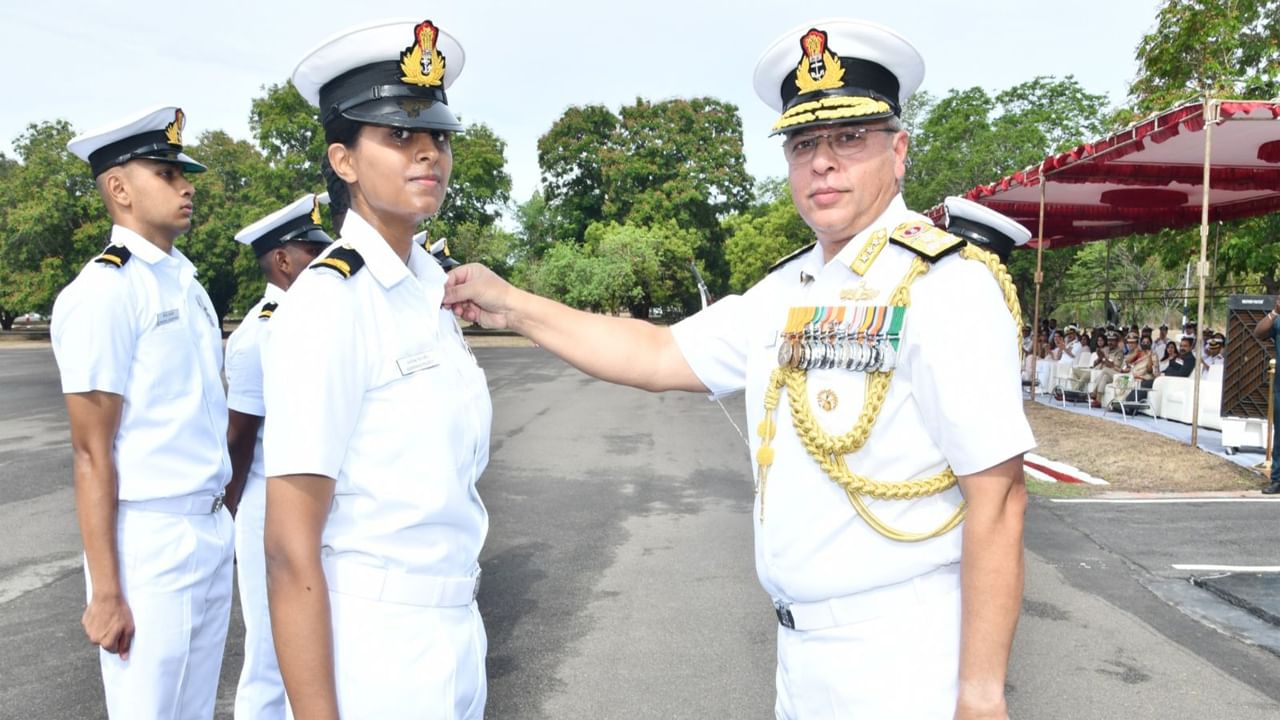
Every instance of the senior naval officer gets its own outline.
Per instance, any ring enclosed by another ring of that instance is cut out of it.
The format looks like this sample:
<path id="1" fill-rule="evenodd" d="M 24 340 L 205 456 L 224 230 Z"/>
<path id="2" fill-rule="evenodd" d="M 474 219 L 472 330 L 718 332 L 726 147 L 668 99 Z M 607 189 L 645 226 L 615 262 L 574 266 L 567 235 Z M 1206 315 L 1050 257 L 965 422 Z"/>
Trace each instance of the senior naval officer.
<path id="1" fill-rule="evenodd" d="M 210 298 L 197 280 L 195 267 L 173 244 L 191 225 L 194 189 L 186 175 L 206 170 L 182 150 L 183 110 L 163 106 L 72 139 L 67 148 L 89 164 L 113 224 L 110 243 L 60 294 L 53 309 L 51 334 L 70 420 L 78 517 L 84 548 L 89 602 L 81 622 L 91 642 L 98 646 L 108 714 L 114 718 L 212 718 L 231 604 L 233 549 L 232 520 L 222 501 L 231 470 L 226 441 L 227 407 L 222 382 L 222 335 Z"/>
<path id="2" fill-rule="evenodd" d="M 444 301 L 462 316 L 490 327 L 512 327 L 594 377 L 651 390 L 679 389 L 721 395 L 744 389 L 756 463 L 757 498 L 754 516 L 758 575 L 778 617 L 777 718 L 1005 718 L 1004 680 L 1022 592 L 1022 531 L 1026 497 L 1020 456 L 1035 443 L 1022 409 L 1018 378 L 1020 313 L 1013 283 L 996 256 L 932 226 L 926 218 L 908 210 L 898 192 L 909 147 L 900 108 L 923 78 L 923 59 L 912 45 L 892 30 L 858 20 L 828 20 L 790 30 L 767 49 L 754 74 L 757 93 L 781 115 L 772 131 L 783 136 L 793 202 L 818 241 L 778 263 L 762 281 L 740 296 L 729 296 L 671 328 L 584 313 L 515 289 L 481 266 L 465 265 L 451 272 Z M 975 349 L 957 357 L 957 345 Z"/>

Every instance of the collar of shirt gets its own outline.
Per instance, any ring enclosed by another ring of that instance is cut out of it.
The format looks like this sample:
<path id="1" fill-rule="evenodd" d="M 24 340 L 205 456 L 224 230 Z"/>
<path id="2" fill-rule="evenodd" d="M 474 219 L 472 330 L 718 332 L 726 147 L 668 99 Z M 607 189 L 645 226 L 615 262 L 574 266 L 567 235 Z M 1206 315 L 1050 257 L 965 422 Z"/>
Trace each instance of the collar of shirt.
<path id="1" fill-rule="evenodd" d="M 286 291 L 272 283 L 268 282 L 264 291 L 264 297 L 267 302 L 280 302 L 285 295 Z"/>
<path id="2" fill-rule="evenodd" d="M 341 242 L 351 245 L 363 258 L 366 266 L 374 277 L 384 288 L 390 289 L 413 274 L 423 284 L 443 286 L 445 277 L 443 271 L 433 259 L 429 264 L 427 253 L 415 243 L 411 243 L 408 263 L 403 262 L 383 237 L 354 210 L 349 210 L 344 221 Z"/>
<path id="3" fill-rule="evenodd" d="M 173 267 L 177 272 L 186 271 L 187 275 L 193 276 L 197 273 L 194 265 L 175 247 L 167 254 L 154 244 L 131 229 L 118 225 L 113 225 L 110 240 L 111 244 L 122 244 L 130 251 L 131 255 L 154 267 L 174 263 Z"/>
<path id="4" fill-rule="evenodd" d="M 849 241 L 831 261 L 849 269 L 862 250 L 871 233 L 878 229 L 883 228 L 888 232 L 892 232 L 896 225 L 906 219 L 910 213 L 902 197 L 899 193 L 890 202 L 878 217 Z M 922 220 L 927 223 L 927 219 Z"/>

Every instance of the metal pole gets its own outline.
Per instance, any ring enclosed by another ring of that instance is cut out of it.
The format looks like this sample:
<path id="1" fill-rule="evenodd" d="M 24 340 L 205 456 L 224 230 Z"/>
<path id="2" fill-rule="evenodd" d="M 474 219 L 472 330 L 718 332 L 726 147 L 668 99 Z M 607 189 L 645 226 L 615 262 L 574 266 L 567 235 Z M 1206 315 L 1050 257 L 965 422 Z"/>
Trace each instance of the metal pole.
<path id="1" fill-rule="evenodd" d="M 1276 364 L 1276 359 L 1269 360 L 1268 376 L 1269 386 L 1266 449 L 1266 457 L 1262 467 L 1269 475 L 1273 460 L 1274 407 Z"/>
<path id="2" fill-rule="evenodd" d="M 1111 240 L 1109 237 L 1105 241 L 1104 280 L 1104 325 L 1110 324 L 1110 272 Z"/>
<path id="3" fill-rule="evenodd" d="M 1195 343 L 1196 369 L 1194 376 L 1191 439 L 1191 445 L 1198 447 L 1199 403 L 1200 399 L 1203 322 L 1206 278 L 1208 274 L 1207 249 L 1209 206 L 1210 200 L 1210 180 L 1212 129 L 1218 114 L 1218 105 L 1216 101 L 1206 98 L 1204 106 L 1205 132 L 1202 203 L 1199 262 L 1197 267 L 1198 287 L 1198 300 L 1197 323 Z"/>
<path id="4" fill-rule="evenodd" d="M 1036 372 L 1031 385 L 1031 398 L 1035 400 L 1036 386 L 1036 380 L 1039 376 L 1038 370 L 1040 335 L 1039 331 L 1040 299 L 1041 286 L 1043 277 L 1042 268 L 1042 260 L 1044 244 L 1045 204 L 1045 187 L 1047 183 L 1042 165 L 1040 176 L 1040 199 L 1038 233 L 1036 268 L 1034 279 L 1035 288 L 1032 332 L 1033 336 L 1033 346 L 1032 350 L 1036 364 Z"/>

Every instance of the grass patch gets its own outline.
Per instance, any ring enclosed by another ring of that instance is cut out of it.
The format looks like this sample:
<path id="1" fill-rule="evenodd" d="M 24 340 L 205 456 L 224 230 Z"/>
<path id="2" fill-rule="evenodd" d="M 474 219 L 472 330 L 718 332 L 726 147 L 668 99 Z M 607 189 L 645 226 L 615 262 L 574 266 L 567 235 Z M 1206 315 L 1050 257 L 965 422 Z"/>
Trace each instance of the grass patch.
<path id="1" fill-rule="evenodd" d="M 1080 483 L 1044 482 L 1025 475 L 1026 486 L 1029 494 L 1034 495 L 1053 498 L 1066 498 L 1089 497 L 1107 489 L 1107 486 L 1098 486 Z"/>
<path id="2" fill-rule="evenodd" d="M 1099 487 L 1108 491 L 1161 492 L 1193 492 L 1257 490 L 1268 482 L 1261 474 L 1241 467 L 1216 455 L 1148 431 L 1095 417 L 1091 417 L 1028 401 L 1023 406 L 1038 443 L 1035 452 L 1048 458 L 1073 465 L 1096 477 L 1107 480 L 1111 485 Z M 1151 421 L 1138 418 L 1134 424 Z"/>

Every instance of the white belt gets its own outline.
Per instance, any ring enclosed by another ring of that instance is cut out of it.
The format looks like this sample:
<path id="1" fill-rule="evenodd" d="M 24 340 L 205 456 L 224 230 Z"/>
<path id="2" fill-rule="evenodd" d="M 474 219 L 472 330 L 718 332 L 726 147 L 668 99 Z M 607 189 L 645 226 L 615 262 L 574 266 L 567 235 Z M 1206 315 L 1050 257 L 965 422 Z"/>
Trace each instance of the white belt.
<path id="1" fill-rule="evenodd" d="M 440 577 L 370 566 L 354 561 L 327 557 L 322 560 L 329 591 L 374 600 L 424 607 L 464 607 L 473 603 L 478 593 L 480 582 L 480 568 L 469 577 Z"/>
<path id="2" fill-rule="evenodd" d="M 216 513 L 223 507 L 224 497 L 223 493 L 213 494 L 208 492 L 170 498 L 160 498 L 145 500 L 122 500 L 118 503 L 120 508 L 172 514 L 193 515 L 203 515 Z"/>
<path id="3" fill-rule="evenodd" d="M 915 578 L 891 585 L 872 589 L 852 595 L 817 602 L 791 603 L 775 600 L 774 604 L 779 624 L 790 629 L 804 631 L 824 629 L 852 624 L 884 616 L 911 605 L 959 589 L 960 564 L 950 564 L 938 568 Z"/>

